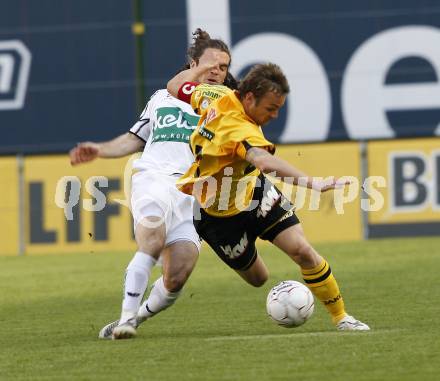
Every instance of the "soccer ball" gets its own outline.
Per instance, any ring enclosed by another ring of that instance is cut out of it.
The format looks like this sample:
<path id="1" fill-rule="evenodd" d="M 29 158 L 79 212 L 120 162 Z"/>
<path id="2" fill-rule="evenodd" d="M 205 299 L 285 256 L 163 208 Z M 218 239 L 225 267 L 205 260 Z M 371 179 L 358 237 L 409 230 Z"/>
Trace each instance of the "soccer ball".
<path id="1" fill-rule="evenodd" d="M 305 323 L 311 316 L 314 310 L 314 299 L 312 293 L 306 286 L 299 282 L 291 280 L 283 281 L 271 289 L 268 295 L 266 304 L 267 312 L 271 319 L 281 326 L 288 328 L 297 327 Z"/>

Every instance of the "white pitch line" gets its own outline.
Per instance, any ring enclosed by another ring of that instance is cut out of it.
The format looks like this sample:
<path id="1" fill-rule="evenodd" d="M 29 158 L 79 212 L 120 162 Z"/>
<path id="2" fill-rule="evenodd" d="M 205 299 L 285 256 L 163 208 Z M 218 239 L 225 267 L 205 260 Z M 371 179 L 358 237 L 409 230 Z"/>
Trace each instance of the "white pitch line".
<path id="1" fill-rule="evenodd" d="M 393 333 L 394 332 L 402 331 L 402 329 L 378 329 L 380 330 L 364 331 L 365 332 L 357 331 L 347 331 L 343 332 L 339 331 L 333 331 L 311 332 L 303 332 L 287 334 L 278 334 L 256 335 L 230 336 L 218 336 L 205 338 L 206 341 L 224 341 L 247 340 L 256 340 L 273 339 L 299 337 L 308 337 L 331 336 L 344 335 L 349 334 L 364 335 Z"/>

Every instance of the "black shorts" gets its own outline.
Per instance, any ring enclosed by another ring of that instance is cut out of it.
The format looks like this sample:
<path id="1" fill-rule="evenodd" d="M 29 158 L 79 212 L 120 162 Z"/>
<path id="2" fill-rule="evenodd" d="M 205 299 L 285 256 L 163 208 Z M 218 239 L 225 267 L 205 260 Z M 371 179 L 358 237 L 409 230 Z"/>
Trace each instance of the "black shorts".
<path id="1" fill-rule="evenodd" d="M 236 270 L 247 270 L 255 261 L 257 257 L 255 242 L 258 237 L 272 242 L 279 233 L 288 228 L 300 222 L 294 212 L 294 207 L 270 181 L 263 176 L 260 176 L 261 186 L 255 188 L 253 198 L 257 202 L 254 208 L 230 217 L 215 217 L 208 214 L 196 203 L 195 208 L 201 208 L 193 214 L 201 218 L 194 218 L 194 224 L 197 232 L 202 239 L 206 241 L 221 259 L 230 267 Z"/>

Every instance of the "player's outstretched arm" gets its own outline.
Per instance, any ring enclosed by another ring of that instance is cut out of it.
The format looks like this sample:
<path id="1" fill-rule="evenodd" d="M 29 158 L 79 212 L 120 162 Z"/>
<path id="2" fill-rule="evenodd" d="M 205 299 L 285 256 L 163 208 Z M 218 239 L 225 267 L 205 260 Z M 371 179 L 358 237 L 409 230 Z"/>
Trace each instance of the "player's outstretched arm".
<path id="1" fill-rule="evenodd" d="M 140 151 L 144 146 L 144 142 L 132 133 L 126 133 L 108 141 L 99 143 L 91 142 L 84 142 L 80 143 L 69 152 L 70 160 L 72 165 L 77 165 L 83 163 L 89 162 L 99 157 L 102 158 L 116 158 L 121 157 Z"/>
<path id="2" fill-rule="evenodd" d="M 305 186 L 310 189 L 314 189 L 323 192 L 349 184 L 349 182 L 343 181 L 342 182 L 335 178 L 330 181 L 318 180 L 309 176 L 284 160 L 272 155 L 264 149 L 257 147 L 251 147 L 246 154 L 246 160 L 265 174 L 273 174 L 285 182 Z"/>

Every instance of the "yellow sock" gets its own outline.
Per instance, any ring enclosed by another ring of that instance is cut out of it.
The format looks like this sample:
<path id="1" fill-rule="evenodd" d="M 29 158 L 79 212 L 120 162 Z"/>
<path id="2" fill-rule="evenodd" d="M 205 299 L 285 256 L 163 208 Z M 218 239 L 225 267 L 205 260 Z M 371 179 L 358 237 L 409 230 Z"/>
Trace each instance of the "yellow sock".
<path id="1" fill-rule="evenodd" d="M 348 314 L 345 311 L 344 304 L 338 285 L 329 265 L 324 259 L 319 265 L 311 269 L 301 269 L 304 281 L 312 292 L 325 306 L 328 311 L 332 316 L 332 320 L 335 324 Z"/>

